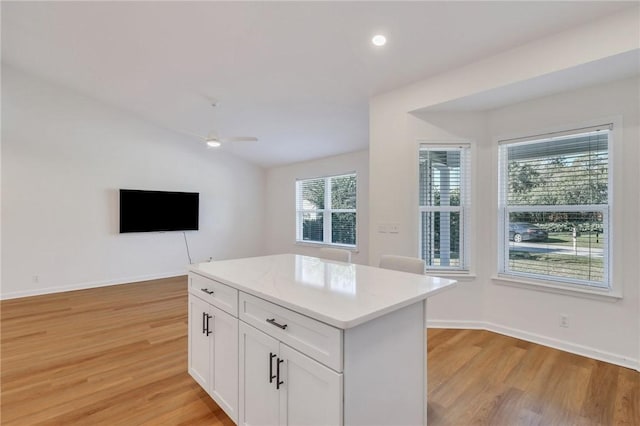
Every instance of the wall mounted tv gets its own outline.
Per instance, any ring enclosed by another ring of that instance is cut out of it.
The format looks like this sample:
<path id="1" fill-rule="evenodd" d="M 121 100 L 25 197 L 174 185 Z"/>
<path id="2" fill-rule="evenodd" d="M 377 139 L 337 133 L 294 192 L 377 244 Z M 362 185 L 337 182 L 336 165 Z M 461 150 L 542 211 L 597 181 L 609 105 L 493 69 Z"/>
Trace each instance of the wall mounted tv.
<path id="1" fill-rule="evenodd" d="M 176 231 L 199 230 L 199 193 L 137 190 L 120 189 L 120 233 L 149 232 Z"/>

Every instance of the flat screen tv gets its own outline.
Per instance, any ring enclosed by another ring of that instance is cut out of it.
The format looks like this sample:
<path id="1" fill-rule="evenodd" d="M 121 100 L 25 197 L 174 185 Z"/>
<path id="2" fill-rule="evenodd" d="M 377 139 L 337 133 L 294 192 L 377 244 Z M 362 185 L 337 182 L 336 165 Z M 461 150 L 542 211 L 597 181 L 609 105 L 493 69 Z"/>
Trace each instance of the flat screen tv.
<path id="1" fill-rule="evenodd" d="M 120 233 L 149 232 L 178 231 L 199 230 L 199 193 L 137 190 L 120 189 Z"/>

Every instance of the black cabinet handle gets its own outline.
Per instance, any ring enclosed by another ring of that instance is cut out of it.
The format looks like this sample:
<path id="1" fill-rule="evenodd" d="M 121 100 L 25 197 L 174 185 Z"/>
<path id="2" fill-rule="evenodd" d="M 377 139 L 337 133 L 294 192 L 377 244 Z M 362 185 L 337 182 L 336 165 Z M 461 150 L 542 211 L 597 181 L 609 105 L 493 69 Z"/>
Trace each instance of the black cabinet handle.
<path id="1" fill-rule="evenodd" d="M 271 324 L 284 330 L 287 328 L 287 324 L 282 325 L 282 324 L 277 323 L 275 320 L 275 318 L 270 318 L 272 319 L 266 319 L 266 323 L 267 322 Z"/>
<path id="2" fill-rule="evenodd" d="M 202 333 L 205 334 L 206 332 L 206 314 L 204 311 L 202 314 Z"/>
<path id="3" fill-rule="evenodd" d="M 213 295 L 214 293 L 214 291 L 212 290 L 210 290 L 206 288 L 201 288 L 201 292 L 202 291 L 210 295 Z"/>
<path id="4" fill-rule="evenodd" d="M 277 377 L 274 375 L 273 374 L 273 360 L 276 356 L 277 355 L 270 352 L 270 358 L 269 363 L 270 361 L 269 374 L 269 383 L 273 383 L 273 379 Z"/>
<path id="5" fill-rule="evenodd" d="M 276 376 L 276 389 L 280 389 L 280 385 L 285 383 L 282 381 L 280 379 L 280 364 L 284 362 L 285 361 L 279 358 L 277 359 Z"/>
<path id="6" fill-rule="evenodd" d="M 204 314 L 206 315 L 206 335 L 208 336 L 213 333 L 212 332 L 209 327 L 210 326 L 209 321 L 212 317 L 212 316 L 208 314 Z"/>

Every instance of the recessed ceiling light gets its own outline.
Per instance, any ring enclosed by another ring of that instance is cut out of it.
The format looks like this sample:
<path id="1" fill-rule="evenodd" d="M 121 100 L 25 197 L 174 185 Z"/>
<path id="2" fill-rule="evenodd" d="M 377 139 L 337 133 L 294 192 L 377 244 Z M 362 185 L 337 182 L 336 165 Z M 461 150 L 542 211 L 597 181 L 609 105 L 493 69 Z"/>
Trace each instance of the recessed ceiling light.
<path id="1" fill-rule="evenodd" d="M 376 46 L 382 46 L 386 44 L 386 37 L 383 35 L 375 35 L 372 39 L 372 43 Z"/>
<path id="2" fill-rule="evenodd" d="M 217 140 L 213 139 L 208 139 L 206 142 L 208 147 L 216 148 L 221 146 L 221 142 Z"/>

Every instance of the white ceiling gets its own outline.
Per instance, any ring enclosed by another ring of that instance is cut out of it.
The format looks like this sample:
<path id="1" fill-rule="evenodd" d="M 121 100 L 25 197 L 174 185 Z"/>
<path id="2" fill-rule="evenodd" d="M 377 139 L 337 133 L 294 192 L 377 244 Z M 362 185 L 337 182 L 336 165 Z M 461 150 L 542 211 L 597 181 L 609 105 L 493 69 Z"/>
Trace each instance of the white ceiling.
<path id="1" fill-rule="evenodd" d="M 492 55 L 527 42 L 634 6 L 636 2 L 200 2 L 2 2 L 2 62 L 68 87 L 128 111 L 166 128 L 204 135 L 215 128 L 221 136 L 256 136 L 261 140 L 228 145 L 223 149 L 266 167 L 364 149 L 368 146 L 368 97 Z M 385 33 L 389 41 L 384 48 L 375 48 L 369 41 L 375 33 Z M 221 103 L 215 110 L 208 105 L 213 97 Z M 182 143 L 201 143 L 195 138 L 184 137 Z"/>

